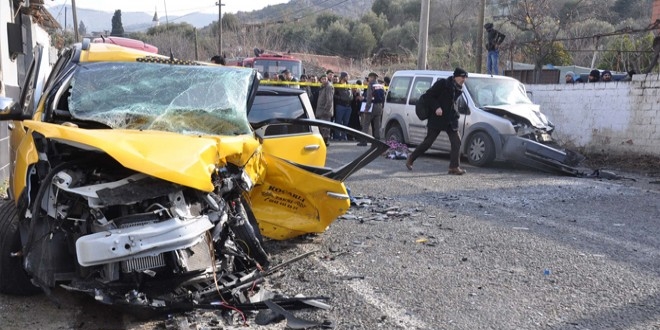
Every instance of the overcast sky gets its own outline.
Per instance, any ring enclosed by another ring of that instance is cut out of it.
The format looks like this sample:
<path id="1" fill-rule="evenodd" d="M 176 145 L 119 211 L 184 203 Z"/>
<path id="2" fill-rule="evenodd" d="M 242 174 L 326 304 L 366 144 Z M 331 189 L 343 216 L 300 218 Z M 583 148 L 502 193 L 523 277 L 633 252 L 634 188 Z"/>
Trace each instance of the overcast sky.
<path id="1" fill-rule="evenodd" d="M 167 10 L 167 15 L 178 16 L 194 12 L 217 13 L 218 7 L 215 5 L 218 0 L 145 0 L 75 0 L 77 8 L 91 9 L 109 12 L 113 12 L 119 8 L 123 12 L 145 12 L 152 15 L 156 9 L 159 17 L 164 17 Z M 269 5 L 273 5 L 287 2 L 290 0 L 222 0 L 223 5 L 222 9 L 223 13 L 235 13 L 239 11 L 251 11 L 261 9 Z M 71 0 L 46 0 L 45 3 L 48 6 L 60 5 L 65 3 L 71 6 Z"/>

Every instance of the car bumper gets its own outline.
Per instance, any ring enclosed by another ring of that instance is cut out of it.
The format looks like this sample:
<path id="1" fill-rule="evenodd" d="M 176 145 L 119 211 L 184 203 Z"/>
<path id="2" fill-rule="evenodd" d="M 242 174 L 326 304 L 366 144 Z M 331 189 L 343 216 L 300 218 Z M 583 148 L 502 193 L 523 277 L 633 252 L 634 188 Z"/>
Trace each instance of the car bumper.
<path id="1" fill-rule="evenodd" d="M 575 167 L 583 157 L 573 152 L 560 149 L 517 136 L 510 136 L 505 138 L 502 152 L 505 160 L 512 161 L 527 166 L 549 172 L 559 172 L 571 175 L 581 175 L 582 173 Z"/>

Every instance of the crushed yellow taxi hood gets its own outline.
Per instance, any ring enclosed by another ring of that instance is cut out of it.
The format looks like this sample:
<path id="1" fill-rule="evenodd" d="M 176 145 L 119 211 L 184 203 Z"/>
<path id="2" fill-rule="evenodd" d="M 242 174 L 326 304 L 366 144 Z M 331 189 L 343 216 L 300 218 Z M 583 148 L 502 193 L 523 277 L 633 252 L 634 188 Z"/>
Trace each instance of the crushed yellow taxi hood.
<path id="1" fill-rule="evenodd" d="M 216 166 L 231 163 L 241 166 L 248 165 L 248 172 L 254 181 L 261 166 L 254 163 L 260 157 L 251 157 L 260 147 L 259 142 L 251 135 L 228 136 L 205 136 L 201 137 L 184 135 L 170 132 L 106 129 L 83 129 L 28 120 L 23 122 L 25 126 L 49 138 L 84 149 L 103 151 L 127 168 L 172 182 L 204 191 L 213 191 L 211 176 Z M 247 164 L 250 160 L 253 164 Z"/>

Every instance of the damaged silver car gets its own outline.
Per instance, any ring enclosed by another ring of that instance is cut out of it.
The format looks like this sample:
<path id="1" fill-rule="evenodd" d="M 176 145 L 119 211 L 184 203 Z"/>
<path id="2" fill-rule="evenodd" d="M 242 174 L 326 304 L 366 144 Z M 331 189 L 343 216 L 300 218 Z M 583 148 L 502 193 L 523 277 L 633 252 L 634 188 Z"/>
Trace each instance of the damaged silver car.
<path id="1" fill-rule="evenodd" d="M 462 153 L 473 166 L 486 166 L 495 161 L 510 161 L 542 170 L 552 172 L 558 171 L 570 174 L 578 174 L 576 167 L 584 157 L 557 144 L 552 137 L 554 126 L 540 110 L 539 106 L 532 103 L 526 93 L 524 85 L 517 80 L 509 77 L 478 74 L 470 74 L 466 81 L 463 95 L 458 102 L 458 109 L 460 113 L 459 132 L 463 140 Z M 388 91 L 383 116 L 383 135 L 388 140 L 396 140 L 413 146 L 421 144 L 426 134 L 426 120 L 422 121 L 415 115 L 415 105 L 421 95 L 429 89 L 435 81 L 451 76 L 453 72 L 445 71 L 415 70 L 395 71 Z M 430 148 L 443 152 L 450 152 L 450 143 L 445 133 L 441 134 Z"/>

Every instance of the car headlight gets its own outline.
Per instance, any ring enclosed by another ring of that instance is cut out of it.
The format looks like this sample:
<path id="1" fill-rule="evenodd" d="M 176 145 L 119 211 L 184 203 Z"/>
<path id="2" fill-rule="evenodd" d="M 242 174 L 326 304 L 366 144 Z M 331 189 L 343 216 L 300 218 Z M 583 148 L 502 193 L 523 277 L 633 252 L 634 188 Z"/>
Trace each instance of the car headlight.
<path id="1" fill-rule="evenodd" d="M 520 136 L 524 136 L 528 135 L 536 133 L 535 132 L 535 128 L 525 124 L 521 124 L 516 127 L 517 135 Z"/>

